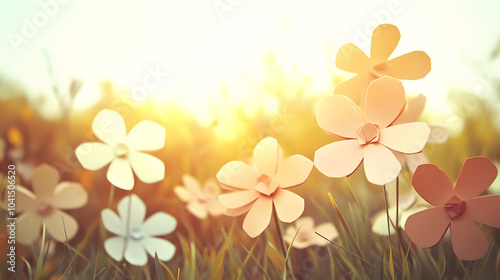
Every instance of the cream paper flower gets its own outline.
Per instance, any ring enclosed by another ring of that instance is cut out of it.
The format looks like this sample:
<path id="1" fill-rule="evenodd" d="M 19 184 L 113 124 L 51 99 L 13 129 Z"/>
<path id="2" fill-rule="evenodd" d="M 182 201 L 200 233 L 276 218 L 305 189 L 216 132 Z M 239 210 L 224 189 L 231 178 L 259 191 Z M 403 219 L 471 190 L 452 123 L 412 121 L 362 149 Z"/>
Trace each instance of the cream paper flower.
<path id="1" fill-rule="evenodd" d="M 139 122 L 127 135 L 124 120 L 118 113 L 110 110 L 104 109 L 97 114 L 92 124 L 92 128 L 96 136 L 105 143 L 95 142 L 82 143 L 75 151 L 77 158 L 84 168 L 93 171 L 100 169 L 109 164 L 110 164 L 107 174 L 107 179 L 114 185 L 125 190 L 131 190 L 134 186 L 134 178 L 133 173 L 135 173 L 139 180 L 145 183 L 154 183 L 163 180 L 165 175 L 165 167 L 163 162 L 154 156 L 142 152 L 145 151 L 152 151 L 161 149 L 164 145 L 165 139 L 165 129 L 160 125 L 154 122 L 146 120 Z"/>
<path id="2" fill-rule="evenodd" d="M 323 246 L 329 243 L 326 240 L 314 232 L 319 233 L 328 239 L 332 240 L 338 237 L 338 232 L 335 227 L 332 223 L 323 223 L 315 227 L 314 221 L 312 217 L 303 217 L 296 220 L 294 224 L 286 228 L 284 238 L 285 242 L 289 244 L 291 243 L 296 233 L 297 234 L 294 241 L 292 247 L 299 249 L 303 249 L 312 246 Z M 299 232 L 297 233 L 297 229 Z"/>
<path id="3" fill-rule="evenodd" d="M 226 209 L 219 201 L 217 197 L 220 193 L 220 186 L 213 180 L 207 180 L 202 188 L 196 179 L 187 174 L 183 176 L 183 182 L 184 186 L 177 186 L 173 189 L 176 194 L 183 202 L 187 203 L 187 207 L 188 211 L 200 219 L 205 219 L 209 213 L 212 216 L 218 216 L 224 213 Z"/>
<path id="4" fill-rule="evenodd" d="M 76 234 L 78 230 L 78 223 L 74 218 L 59 209 L 76 209 L 81 207 L 87 203 L 88 197 L 86 192 L 79 183 L 69 182 L 64 182 L 58 183 L 60 178 L 56 169 L 46 164 L 43 164 L 36 167 L 31 179 L 33 192 L 22 186 L 17 186 L 16 191 L 16 211 L 22 213 L 18 218 L 17 222 L 16 239 L 19 243 L 29 245 L 39 238 L 42 226 L 45 222 L 47 232 L 55 241 L 62 242 L 72 239 Z"/>
<path id="5" fill-rule="evenodd" d="M 118 215 L 109 208 L 102 210 L 101 217 L 105 228 L 110 232 L 117 235 L 109 238 L 105 241 L 104 246 L 107 253 L 116 261 L 121 261 L 124 257 L 127 262 L 133 265 L 142 266 L 146 265 L 148 261 L 147 253 L 154 258 L 156 253 L 160 261 L 169 261 L 175 253 L 176 249 L 171 242 L 156 236 L 166 235 L 173 232 L 177 225 L 176 219 L 172 216 L 163 212 L 157 212 L 145 220 L 146 212 L 146 205 L 137 195 L 133 194 L 123 198 L 118 204 Z"/>

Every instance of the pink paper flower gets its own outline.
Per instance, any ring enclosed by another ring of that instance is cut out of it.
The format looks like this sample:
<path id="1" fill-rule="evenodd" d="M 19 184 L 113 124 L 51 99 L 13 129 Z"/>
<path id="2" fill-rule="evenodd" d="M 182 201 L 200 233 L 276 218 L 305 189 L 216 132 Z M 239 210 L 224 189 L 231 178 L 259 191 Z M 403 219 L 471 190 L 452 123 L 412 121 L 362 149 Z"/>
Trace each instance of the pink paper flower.
<path id="1" fill-rule="evenodd" d="M 187 203 L 187 207 L 188 211 L 200 219 L 205 219 L 209 214 L 215 217 L 224 213 L 225 209 L 218 200 L 218 196 L 220 193 L 220 186 L 213 180 L 207 180 L 202 188 L 196 179 L 188 175 L 184 175 L 182 179 L 184 186 L 177 186 L 173 189 L 176 194 L 183 202 Z"/>
<path id="2" fill-rule="evenodd" d="M 285 231 L 284 240 L 289 244 L 291 243 L 294 237 L 296 238 L 291 246 L 299 249 L 303 249 L 312 246 L 324 246 L 330 243 L 314 232 L 319 233 L 325 237 L 330 240 L 335 240 L 338 236 L 338 232 L 335 227 L 332 223 L 323 223 L 315 227 L 314 221 L 312 217 L 304 217 L 296 220 L 294 224 L 288 227 Z M 299 231 L 297 234 L 297 229 Z"/>
<path id="3" fill-rule="evenodd" d="M 363 112 L 349 97 L 341 95 L 328 96 L 321 99 L 316 112 L 318 125 L 327 133 L 346 139 L 329 144 L 317 150 L 315 154 L 314 163 L 318 170 L 329 177 L 342 177 L 351 175 L 364 159 L 365 174 L 369 182 L 379 185 L 384 185 L 394 180 L 399 174 L 401 165 L 392 151 L 396 151 L 406 154 L 417 153 L 421 151 L 425 145 L 429 136 L 430 130 L 427 124 L 420 122 L 416 122 L 393 125 L 394 120 L 400 115 L 405 106 L 405 93 L 401 82 L 393 78 L 386 76 L 372 82 L 367 91 L 366 104 Z"/>
<path id="4" fill-rule="evenodd" d="M 411 215 L 407 220 L 405 226 L 406 231 L 411 240 L 420 247 L 428 248 L 435 246 L 442 238 L 449 227 L 453 249 L 457 257 L 463 260 L 474 260 L 483 257 L 488 247 L 488 241 L 474 222 L 478 222 L 490 226 L 500 228 L 500 195 L 490 195 L 479 197 L 475 197 L 487 189 L 495 179 L 498 172 L 494 164 L 487 157 L 473 157 L 466 160 L 464 164 L 454 187 L 447 175 L 434 165 L 429 164 L 419 165 L 413 177 L 413 185 L 415 189 L 424 199 L 435 207 Z"/>
<path id="5" fill-rule="evenodd" d="M 310 160 L 301 155 L 293 155 L 288 158 L 280 165 L 283 151 L 275 138 L 267 137 L 258 143 L 254 150 L 254 157 L 256 169 L 240 161 L 233 161 L 226 164 L 222 167 L 217 176 L 222 188 L 234 192 L 220 195 L 219 199 L 223 206 L 227 207 L 226 215 L 236 216 L 248 212 L 244 220 L 243 228 L 248 235 L 253 238 L 262 233 L 269 225 L 274 205 L 278 217 L 281 221 L 289 223 L 295 221 L 304 211 L 304 200 L 299 196 L 285 189 L 302 184 L 309 177 L 313 164 Z"/>
<path id="6" fill-rule="evenodd" d="M 366 88 L 374 80 L 386 75 L 399 79 L 414 80 L 425 77 L 429 72 L 431 68 L 431 62 L 429 57 L 425 52 L 419 51 L 414 51 L 389 60 L 389 56 L 391 55 L 398 44 L 400 37 L 400 32 L 396 26 L 389 24 L 381 24 L 373 32 L 370 54 L 370 58 L 355 45 L 350 43 L 343 45 L 339 50 L 336 57 L 336 66 L 345 71 L 358 74 L 356 76 L 346 81 L 335 87 L 334 94 L 339 94 L 347 96 L 356 102 L 365 97 Z M 362 105 L 364 100 L 361 100 Z"/>

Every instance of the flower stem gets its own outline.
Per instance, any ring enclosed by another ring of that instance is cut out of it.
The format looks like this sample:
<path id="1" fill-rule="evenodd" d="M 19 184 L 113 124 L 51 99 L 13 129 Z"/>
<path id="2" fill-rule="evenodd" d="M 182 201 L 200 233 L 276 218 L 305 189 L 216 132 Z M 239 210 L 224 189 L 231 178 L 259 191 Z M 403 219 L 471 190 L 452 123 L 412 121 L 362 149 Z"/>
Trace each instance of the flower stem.
<path id="1" fill-rule="evenodd" d="M 273 209 L 273 218 L 276 224 L 276 226 L 278 233 L 278 239 L 281 244 L 279 247 L 281 248 L 282 252 L 283 259 L 286 261 L 287 251 L 285 243 L 283 239 L 283 236 L 280 222 L 279 222 L 276 211 L 277 210 Z M 293 271 L 291 261 L 289 258 L 287 262 L 289 272 L 292 276 L 292 278 L 294 274 Z"/>

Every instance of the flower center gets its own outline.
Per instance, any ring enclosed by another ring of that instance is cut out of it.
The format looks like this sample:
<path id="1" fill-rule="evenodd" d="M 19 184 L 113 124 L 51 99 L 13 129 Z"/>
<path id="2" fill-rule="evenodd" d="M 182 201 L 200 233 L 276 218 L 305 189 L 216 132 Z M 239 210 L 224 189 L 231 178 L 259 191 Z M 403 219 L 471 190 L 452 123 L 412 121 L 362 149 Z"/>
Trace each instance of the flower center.
<path id="1" fill-rule="evenodd" d="M 375 64 L 370 67 L 370 72 L 375 78 L 379 78 L 381 77 L 389 74 L 389 70 L 385 61 L 381 63 Z"/>
<path id="2" fill-rule="evenodd" d="M 361 145 L 368 144 L 373 142 L 377 142 L 379 138 L 379 129 L 377 125 L 370 123 L 365 123 L 363 126 L 359 127 L 357 132 L 358 136 L 358 143 Z"/>
<path id="3" fill-rule="evenodd" d="M 261 193 L 267 196 L 271 196 L 276 190 L 278 187 L 278 183 L 267 175 L 266 174 L 262 174 L 258 179 L 258 183 L 255 187 L 255 189 Z"/>
<path id="4" fill-rule="evenodd" d="M 130 230 L 130 237 L 135 240 L 139 240 L 143 238 L 144 236 L 143 230 L 140 228 L 135 227 Z"/>
<path id="5" fill-rule="evenodd" d="M 126 144 L 122 143 L 118 143 L 115 147 L 114 150 L 115 156 L 121 158 L 127 158 L 129 152 L 129 148 Z"/>
<path id="6" fill-rule="evenodd" d="M 40 200 L 37 205 L 36 210 L 39 215 L 43 217 L 44 217 L 48 216 L 54 212 L 54 208 L 51 203 L 45 200 Z"/>
<path id="7" fill-rule="evenodd" d="M 195 198 L 195 201 L 200 204 L 206 204 L 208 200 L 206 196 L 205 198 L 205 196 L 201 194 L 197 194 Z"/>
<path id="8" fill-rule="evenodd" d="M 445 208 L 450 218 L 455 218 L 461 215 L 466 209 L 466 202 L 462 200 L 455 196 L 454 196 L 445 204 Z"/>
<path id="9" fill-rule="evenodd" d="M 307 233 L 309 232 L 303 231 L 301 229 L 297 235 L 296 240 L 297 238 L 297 241 L 303 242 L 307 242 L 310 238 L 309 234 Z"/>

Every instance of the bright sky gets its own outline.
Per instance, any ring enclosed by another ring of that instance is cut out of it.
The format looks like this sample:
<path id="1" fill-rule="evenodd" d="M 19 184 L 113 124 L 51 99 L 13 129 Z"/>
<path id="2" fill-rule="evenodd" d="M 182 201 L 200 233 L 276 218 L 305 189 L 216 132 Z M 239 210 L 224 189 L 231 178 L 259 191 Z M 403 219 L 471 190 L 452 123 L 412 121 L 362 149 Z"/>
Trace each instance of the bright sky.
<path id="1" fill-rule="evenodd" d="M 230 0 L 136 1 L 19 0 L 0 3 L 0 74 L 25 88 L 32 98 L 51 91 L 53 81 L 47 70 L 47 56 L 51 58 L 57 83 L 66 89 L 74 77 L 85 80 L 85 87 L 77 102 L 83 107 L 97 98 L 96 82 L 109 79 L 116 87 L 157 98 L 176 101 L 193 111 L 201 110 L 200 106 L 219 100 L 221 84 L 229 85 L 232 94 L 242 98 L 254 94 L 248 84 L 242 80 L 242 75 L 259 78 L 264 54 L 271 52 L 276 53 L 278 63 L 287 71 L 296 62 L 298 73 L 311 76 L 313 80 L 312 91 L 324 92 L 329 90 L 331 74 L 344 72 L 335 68 L 334 60 L 338 47 L 351 41 L 368 53 L 370 32 L 380 23 L 393 23 L 400 29 L 402 37 L 393 57 L 415 50 L 423 50 L 431 56 L 433 70 L 423 80 L 404 82 L 408 93 L 422 93 L 428 97 L 428 109 L 443 112 L 447 111 L 446 94 L 450 88 L 464 88 L 474 90 L 495 77 L 500 77 L 499 61 L 491 61 L 490 55 L 500 41 L 500 27 L 497 18 L 500 7 L 500 1 L 419 1 L 403 0 L 371 1 L 289 1 Z M 49 103 L 44 112 L 53 113 Z"/>

